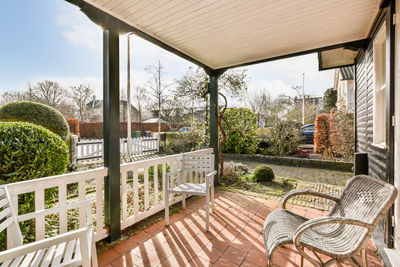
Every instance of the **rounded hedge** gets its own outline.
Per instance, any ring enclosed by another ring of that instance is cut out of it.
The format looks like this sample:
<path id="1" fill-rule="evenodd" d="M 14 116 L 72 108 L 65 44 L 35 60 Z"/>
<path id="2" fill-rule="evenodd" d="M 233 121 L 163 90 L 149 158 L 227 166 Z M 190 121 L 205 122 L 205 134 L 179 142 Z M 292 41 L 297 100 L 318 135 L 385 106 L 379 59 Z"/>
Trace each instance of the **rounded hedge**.
<path id="1" fill-rule="evenodd" d="M 262 165 L 260 166 L 259 166 L 255 169 L 253 174 L 255 182 L 269 182 L 273 181 L 275 177 L 274 173 L 272 169 L 266 165 Z"/>
<path id="2" fill-rule="evenodd" d="M 57 135 L 50 131 L 42 127 L 30 123 L 20 122 L 0 122 L 0 183 L 9 183 L 27 180 L 54 175 L 61 174 L 65 172 L 69 161 L 68 148 L 67 144 Z"/>
<path id="3" fill-rule="evenodd" d="M 19 121 L 28 122 L 45 127 L 46 128 L 60 136 L 64 140 L 68 137 L 69 131 L 68 123 L 62 114 L 57 110 L 49 106 L 43 104 L 27 101 L 18 101 L 0 107 L 0 121 L 7 121 L 12 122 Z"/>

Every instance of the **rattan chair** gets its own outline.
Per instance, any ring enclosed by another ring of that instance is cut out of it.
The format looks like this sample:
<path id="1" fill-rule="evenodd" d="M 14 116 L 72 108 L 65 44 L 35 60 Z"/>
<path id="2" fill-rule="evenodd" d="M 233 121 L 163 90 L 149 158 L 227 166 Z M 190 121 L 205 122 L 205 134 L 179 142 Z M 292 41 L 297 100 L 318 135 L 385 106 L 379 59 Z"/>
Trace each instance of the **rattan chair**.
<path id="1" fill-rule="evenodd" d="M 270 267 L 273 253 L 276 249 L 287 244 L 294 244 L 301 256 L 301 264 L 302 266 L 304 257 L 315 266 L 328 266 L 334 263 L 341 263 L 346 262 L 352 265 L 359 265 L 354 256 L 359 254 L 361 258 L 361 266 L 367 266 L 367 248 L 369 240 L 374 230 L 387 213 L 394 202 L 397 195 L 397 189 L 392 185 L 365 175 L 358 175 L 349 180 L 340 198 L 308 190 L 298 190 L 291 192 L 284 197 L 281 204 L 282 208 L 274 211 L 269 214 L 264 223 L 264 241 L 268 256 Z M 309 195 L 329 199 L 337 202 L 328 216 L 314 219 L 309 219 L 286 210 L 286 204 L 289 199 L 298 195 Z M 316 253 L 320 253 L 330 257 L 329 261 L 323 262 Z M 305 248 L 314 253 L 316 258 L 306 253 Z"/>

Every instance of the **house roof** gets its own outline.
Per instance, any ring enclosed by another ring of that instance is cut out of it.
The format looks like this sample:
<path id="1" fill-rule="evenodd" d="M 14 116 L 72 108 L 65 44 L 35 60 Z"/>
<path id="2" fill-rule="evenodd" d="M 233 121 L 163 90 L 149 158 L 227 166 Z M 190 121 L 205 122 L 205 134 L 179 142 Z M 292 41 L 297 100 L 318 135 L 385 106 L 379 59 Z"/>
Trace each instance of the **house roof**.
<path id="1" fill-rule="evenodd" d="M 351 66 L 347 66 L 349 67 L 344 67 L 340 68 L 341 80 L 354 80 L 353 69 Z"/>
<path id="2" fill-rule="evenodd" d="M 190 59 L 199 65 L 207 66 L 212 69 L 218 69 L 249 64 L 269 59 L 276 59 L 286 55 L 294 55 L 301 52 L 314 52 L 319 49 L 364 39 L 368 37 L 369 31 L 378 12 L 381 0 L 339 0 L 331 1 L 309 0 L 284 1 L 264 0 L 217 0 L 176 0 L 172 1 L 114 0 L 66 0 L 81 6 L 83 12 L 83 3 L 112 16 L 122 23 L 131 27 L 131 31 L 159 45 L 162 44 L 180 55 Z M 97 20 L 103 16 L 91 16 Z"/>
<path id="3" fill-rule="evenodd" d="M 143 123 L 158 123 L 159 121 L 159 119 L 157 118 L 153 118 L 143 121 Z M 168 122 L 162 119 L 160 119 L 160 122 L 164 124 L 168 123 Z"/>

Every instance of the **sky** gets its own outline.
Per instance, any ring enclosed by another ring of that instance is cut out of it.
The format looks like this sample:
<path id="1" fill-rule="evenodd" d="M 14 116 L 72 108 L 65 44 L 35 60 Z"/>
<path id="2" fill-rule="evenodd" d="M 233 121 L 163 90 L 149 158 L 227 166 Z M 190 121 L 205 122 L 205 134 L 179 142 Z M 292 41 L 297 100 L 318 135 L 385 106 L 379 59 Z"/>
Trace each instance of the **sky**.
<path id="1" fill-rule="evenodd" d="M 25 90 L 28 82 L 33 83 L 44 80 L 52 80 L 57 81 L 66 88 L 83 83 L 88 84 L 93 88 L 98 98 L 102 98 L 102 30 L 88 19 L 78 8 L 63 0 L 14 0 L 0 2 L 0 27 L 2 31 L 0 42 L 0 94 L 7 91 Z M 249 78 L 248 80 L 249 94 L 266 87 L 273 98 L 280 94 L 295 95 L 295 91 L 290 87 L 302 85 L 302 73 L 305 73 L 305 93 L 309 95 L 322 96 L 324 91 L 333 86 L 333 78 L 334 74 L 332 70 L 318 72 L 317 53 L 296 57 L 246 67 Z M 133 85 L 145 85 L 149 78 L 145 70 L 146 66 L 153 64 L 160 58 L 164 65 L 167 78 L 172 82 L 181 77 L 189 67 L 195 65 L 138 37 L 131 36 L 131 72 Z M 121 87 L 126 89 L 127 36 L 120 36 L 120 60 L 121 68 L 120 75 Z"/>

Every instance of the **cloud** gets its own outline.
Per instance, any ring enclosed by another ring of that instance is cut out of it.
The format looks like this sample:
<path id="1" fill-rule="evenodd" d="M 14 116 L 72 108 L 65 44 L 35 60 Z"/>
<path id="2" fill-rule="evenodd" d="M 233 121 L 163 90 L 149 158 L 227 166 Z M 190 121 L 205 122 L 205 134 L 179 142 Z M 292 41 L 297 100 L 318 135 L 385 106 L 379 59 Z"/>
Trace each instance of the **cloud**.
<path id="1" fill-rule="evenodd" d="M 78 46 L 82 46 L 95 51 L 102 51 L 102 33 L 101 29 L 89 20 L 77 7 L 70 7 L 63 9 L 63 11 L 58 17 L 57 23 L 62 29 L 62 35 L 71 43 Z"/>

